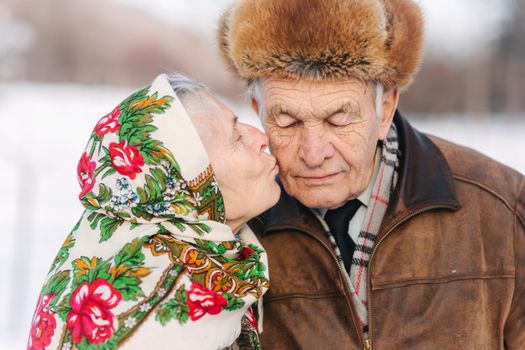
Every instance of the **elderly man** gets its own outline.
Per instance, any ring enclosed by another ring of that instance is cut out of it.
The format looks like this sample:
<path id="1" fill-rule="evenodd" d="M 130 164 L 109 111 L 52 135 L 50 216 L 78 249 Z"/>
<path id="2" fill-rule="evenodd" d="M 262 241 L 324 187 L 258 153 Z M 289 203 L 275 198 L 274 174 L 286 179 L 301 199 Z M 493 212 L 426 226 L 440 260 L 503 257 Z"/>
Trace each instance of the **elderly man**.
<path id="1" fill-rule="evenodd" d="M 222 18 L 219 33 L 220 50 L 233 71 L 248 83 L 254 109 L 259 113 L 270 139 L 271 150 L 278 160 L 283 194 L 277 206 L 250 222 L 269 254 L 271 287 L 265 298 L 263 346 L 274 349 L 525 349 L 525 181 L 522 175 L 474 151 L 419 132 L 397 111 L 399 91 L 407 88 L 420 63 L 423 43 L 423 24 L 419 7 L 409 0 L 239 0 Z"/>

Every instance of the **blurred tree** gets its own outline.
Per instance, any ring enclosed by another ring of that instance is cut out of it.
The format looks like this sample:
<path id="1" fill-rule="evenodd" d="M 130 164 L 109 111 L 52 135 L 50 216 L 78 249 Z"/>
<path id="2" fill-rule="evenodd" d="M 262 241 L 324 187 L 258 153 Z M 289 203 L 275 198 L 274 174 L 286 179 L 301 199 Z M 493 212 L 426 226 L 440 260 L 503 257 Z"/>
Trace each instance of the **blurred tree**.
<path id="1" fill-rule="evenodd" d="M 229 95 L 236 95 L 241 91 L 226 71 L 214 47 L 194 32 L 181 29 L 176 25 L 124 4 L 101 0 L 84 1 L 80 0 L 40 0 L 37 5 L 31 0 L 5 0 L 7 6 L 16 18 L 29 24 L 35 33 L 34 43 L 22 58 L 28 67 L 25 79 L 43 81 L 136 86 L 148 82 L 158 73 L 173 70 L 180 70 L 204 82 L 214 89 Z"/>
<path id="2" fill-rule="evenodd" d="M 509 22 L 498 44 L 494 62 L 495 76 L 495 80 L 493 86 L 493 101 L 494 109 L 510 115 L 516 115 L 525 111 L 525 5 L 525 1 L 521 0 L 514 1 L 514 13 L 513 20 Z"/>
<path id="3" fill-rule="evenodd" d="M 427 55 L 421 70 L 414 84 L 403 96 L 401 100 L 401 108 L 409 113 L 418 115 L 437 114 L 458 114 L 473 117 L 485 117 L 495 114 L 503 114 L 511 116 L 523 115 L 525 111 L 525 39 L 525 0 L 514 0 L 511 15 L 508 21 L 504 23 L 504 30 L 485 47 L 479 49 L 462 60 L 458 60 L 435 55 Z"/>
<path id="4" fill-rule="evenodd" d="M 23 58 L 25 53 L 32 46 L 34 34 L 30 26 L 23 22 L 14 19 L 10 10 L 2 4 L 0 4 L 0 79 L 7 79 L 18 78 L 25 75 L 26 69 Z"/>

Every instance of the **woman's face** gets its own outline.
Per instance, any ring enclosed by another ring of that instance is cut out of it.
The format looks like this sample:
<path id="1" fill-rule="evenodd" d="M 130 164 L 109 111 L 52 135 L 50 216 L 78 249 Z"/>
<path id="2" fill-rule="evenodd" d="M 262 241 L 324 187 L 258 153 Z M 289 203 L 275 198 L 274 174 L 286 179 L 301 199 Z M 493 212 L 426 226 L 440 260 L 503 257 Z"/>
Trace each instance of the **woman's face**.
<path id="1" fill-rule="evenodd" d="M 189 112 L 207 151 L 224 199 L 226 220 L 234 231 L 250 219 L 268 209 L 278 201 L 281 190 L 275 180 L 278 170 L 276 159 L 265 151 L 268 145 L 268 137 L 256 128 L 240 122 L 230 109 L 213 96 L 208 95 L 206 99 L 201 99 L 200 103 L 203 108 L 199 111 L 194 109 L 199 103 L 192 103 Z"/>

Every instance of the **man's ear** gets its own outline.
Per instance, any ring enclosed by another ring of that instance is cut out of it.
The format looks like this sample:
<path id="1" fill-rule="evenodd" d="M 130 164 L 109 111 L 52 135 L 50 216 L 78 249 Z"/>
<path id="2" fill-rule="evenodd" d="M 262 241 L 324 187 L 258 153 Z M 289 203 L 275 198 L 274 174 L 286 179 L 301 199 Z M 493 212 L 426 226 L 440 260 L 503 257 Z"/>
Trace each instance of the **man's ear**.
<path id="1" fill-rule="evenodd" d="M 252 97 L 251 100 L 251 106 L 254 111 L 258 116 L 259 114 L 259 105 L 257 101 Z"/>
<path id="2" fill-rule="evenodd" d="M 388 90 L 383 93 L 382 111 L 381 118 L 379 128 L 379 139 L 384 140 L 387 135 L 393 120 L 394 115 L 398 105 L 399 97 L 399 90 L 394 88 Z"/>

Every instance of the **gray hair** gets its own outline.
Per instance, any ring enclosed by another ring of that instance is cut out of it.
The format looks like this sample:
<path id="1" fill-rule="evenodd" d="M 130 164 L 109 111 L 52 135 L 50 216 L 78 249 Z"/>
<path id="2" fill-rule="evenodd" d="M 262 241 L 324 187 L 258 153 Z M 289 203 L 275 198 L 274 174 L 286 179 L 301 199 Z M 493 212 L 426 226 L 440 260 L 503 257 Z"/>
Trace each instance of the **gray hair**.
<path id="1" fill-rule="evenodd" d="M 209 90 L 205 85 L 190 78 L 180 73 L 175 72 L 168 75 L 167 79 L 175 94 L 179 98 L 198 133 L 207 151 L 215 146 L 214 141 L 215 131 L 214 127 L 215 123 L 211 122 L 210 118 L 218 115 L 219 106 L 210 98 Z"/>
<path id="2" fill-rule="evenodd" d="M 203 84 L 192 79 L 178 72 L 174 72 L 169 74 L 167 78 L 169 83 L 174 91 L 176 95 L 183 103 L 186 97 L 199 95 L 203 92 L 208 92 L 208 88 Z"/>
<path id="3" fill-rule="evenodd" d="M 248 87 L 247 94 L 248 98 L 252 98 L 258 103 L 259 109 L 259 116 L 263 125 L 266 114 L 262 90 L 262 78 L 258 78 L 251 82 Z M 374 95 L 375 105 L 374 103 L 376 115 L 378 119 L 382 117 L 382 108 L 384 89 L 383 85 L 379 82 L 375 82 L 375 88 Z"/>

